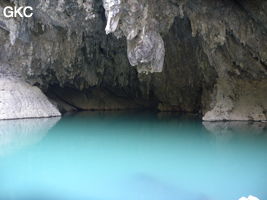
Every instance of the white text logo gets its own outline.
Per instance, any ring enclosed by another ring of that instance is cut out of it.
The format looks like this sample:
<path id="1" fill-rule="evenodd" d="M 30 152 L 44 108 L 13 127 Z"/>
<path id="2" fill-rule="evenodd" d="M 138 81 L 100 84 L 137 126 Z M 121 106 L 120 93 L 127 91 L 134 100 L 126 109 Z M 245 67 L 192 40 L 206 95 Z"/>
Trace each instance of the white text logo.
<path id="1" fill-rule="evenodd" d="M 32 17 L 33 13 L 33 8 L 29 6 L 23 7 L 14 7 L 14 8 L 10 6 L 8 6 L 4 8 L 3 13 L 6 18 L 14 18 L 19 17 L 23 18 L 24 17 L 28 18 Z"/>

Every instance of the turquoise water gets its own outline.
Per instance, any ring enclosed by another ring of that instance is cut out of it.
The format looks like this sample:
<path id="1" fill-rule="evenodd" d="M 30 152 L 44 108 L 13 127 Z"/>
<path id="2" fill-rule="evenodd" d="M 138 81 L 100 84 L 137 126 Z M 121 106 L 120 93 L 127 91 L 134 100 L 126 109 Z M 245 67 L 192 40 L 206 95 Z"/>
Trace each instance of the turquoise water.
<path id="1" fill-rule="evenodd" d="M 267 123 L 230 122 L 204 123 L 192 117 L 162 114 L 149 114 L 105 113 L 92 112 L 66 116 L 62 118 L 0 121 L 0 200 L 7 200 L 163 200 L 237 200 L 242 196 L 254 195 L 263 200 L 267 200 Z"/>

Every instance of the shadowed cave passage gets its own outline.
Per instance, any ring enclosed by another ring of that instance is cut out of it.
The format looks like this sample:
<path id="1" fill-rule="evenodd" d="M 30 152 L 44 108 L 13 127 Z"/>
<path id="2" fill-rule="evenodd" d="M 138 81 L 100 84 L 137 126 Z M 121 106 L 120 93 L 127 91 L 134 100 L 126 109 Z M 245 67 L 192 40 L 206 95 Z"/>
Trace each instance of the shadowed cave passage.
<path id="1" fill-rule="evenodd" d="M 200 44 L 198 37 L 192 37 L 191 25 L 188 18 L 180 18 L 176 17 L 169 32 L 164 35 L 164 39 L 166 50 L 165 62 L 163 72 L 150 74 L 138 74 L 135 69 L 130 66 L 126 63 L 122 67 L 121 63 L 126 58 L 124 54 L 120 54 L 118 58 L 114 59 L 112 54 L 104 51 L 107 65 L 99 66 L 100 68 L 104 67 L 103 76 L 97 76 L 93 78 L 98 80 L 97 85 L 90 86 L 86 77 L 77 77 L 78 80 L 71 83 L 63 81 L 54 76 L 54 82 L 59 84 L 49 85 L 48 90 L 45 91 L 47 95 L 59 103 L 60 110 L 117 110 L 146 109 L 158 111 L 195 113 L 200 114 L 202 109 L 202 100 L 208 98 L 203 95 L 204 88 L 206 92 L 213 88 L 214 82 L 216 75 L 211 66 L 210 67 Z M 87 39 L 84 39 L 85 45 L 81 50 L 84 53 L 78 55 L 89 62 L 87 53 Z M 204 79 L 201 69 L 205 67 L 208 73 L 213 73 L 214 75 Z M 90 71 L 89 68 L 86 73 L 90 77 L 94 77 L 94 70 Z M 96 64 L 100 61 L 101 57 L 95 57 Z M 120 51 L 126 52 L 125 47 L 119 47 Z M 118 49 L 111 50 L 113 47 L 108 51 L 118 51 Z M 203 60 L 200 66 L 198 60 Z M 81 69 L 88 67 L 86 64 Z"/>
<path id="2" fill-rule="evenodd" d="M 128 96 L 124 93 L 113 93 L 113 92 L 103 88 L 91 88 L 86 90 L 80 91 L 75 89 L 69 88 L 63 88 L 56 86 L 52 86 L 47 90 L 47 94 L 50 99 L 56 103 L 61 112 L 82 111 L 90 110 L 91 111 L 109 111 L 130 110 L 128 111 L 135 110 L 156 110 L 157 102 L 155 101 L 150 101 L 143 99 Z"/>

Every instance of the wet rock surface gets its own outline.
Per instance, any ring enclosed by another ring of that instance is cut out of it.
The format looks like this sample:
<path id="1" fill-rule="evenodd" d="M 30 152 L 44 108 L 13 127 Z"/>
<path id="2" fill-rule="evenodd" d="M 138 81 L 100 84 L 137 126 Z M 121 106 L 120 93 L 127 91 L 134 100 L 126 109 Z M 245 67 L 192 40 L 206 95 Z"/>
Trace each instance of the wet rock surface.
<path id="1" fill-rule="evenodd" d="M 202 113 L 204 120 L 212 121 L 223 120 L 250 120 L 263 121 L 267 119 L 267 106 L 266 102 L 267 94 L 266 82 L 267 78 L 267 2 L 260 0 L 251 1 L 231 0 L 221 1 L 201 0 L 164 0 L 160 1 L 150 0 L 105 0 L 101 1 L 89 0 L 82 1 L 66 0 L 15 0 L 15 1 L 0 1 L 0 46 L 0 74 L 18 76 L 32 85 L 36 85 L 45 92 L 56 86 L 66 90 L 70 88 L 85 93 L 93 88 L 106 91 L 114 97 L 121 97 L 135 101 L 142 99 L 145 103 L 142 107 L 147 106 L 147 102 L 151 102 L 152 108 L 164 111 L 173 111 Z M 5 5 L 31 5 L 34 9 L 34 17 L 29 19 L 24 18 L 8 19 L 4 18 L 1 11 Z M 107 107 L 112 108 L 113 101 L 109 104 L 108 98 L 99 108 Z M 61 99 L 67 99 L 62 92 Z M 94 100 L 99 97 L 89 97 Z M 87 107 L 92 108 L 91 103 Z"/>

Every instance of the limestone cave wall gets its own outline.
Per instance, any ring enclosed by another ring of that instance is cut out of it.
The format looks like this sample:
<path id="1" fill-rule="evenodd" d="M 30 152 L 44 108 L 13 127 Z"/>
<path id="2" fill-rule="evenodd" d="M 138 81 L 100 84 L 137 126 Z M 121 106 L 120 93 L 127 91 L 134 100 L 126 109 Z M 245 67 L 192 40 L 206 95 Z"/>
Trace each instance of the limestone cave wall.
<path id="1" fill-rule="evenodd" d="M 152 109 L 163 111 L 190 112 L 201 114 L 204 120 L 210 121 L 219 120 L 254 120 L 258 121 L 267 120 L 267 1 L 261 0 L 140 0 L 0 0 L 0 79 L 10 77 L 21 80 L 38 87 L 52 99 L 56 102 L 62 111 L 83 110 Z M 8 5 L 15 6 L 31 5 L 34 9 L 34 14 L 32 18 L 14 18 L 8 19 L 3 16 L 3 8 Z M 5 105 L 2 100 L 0 107 Z"/>

